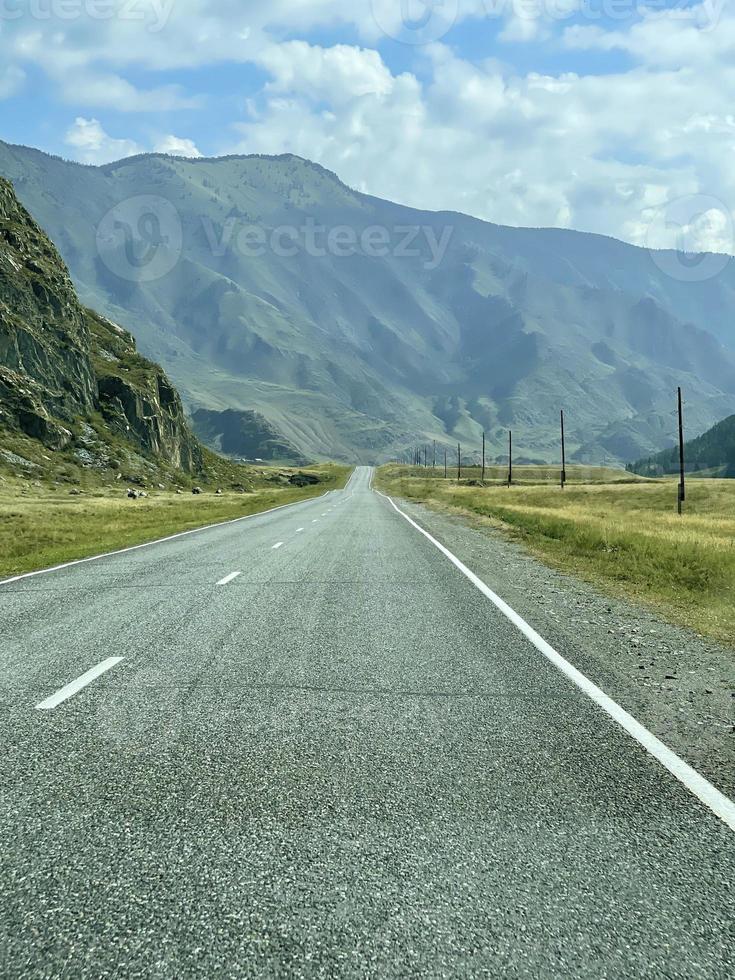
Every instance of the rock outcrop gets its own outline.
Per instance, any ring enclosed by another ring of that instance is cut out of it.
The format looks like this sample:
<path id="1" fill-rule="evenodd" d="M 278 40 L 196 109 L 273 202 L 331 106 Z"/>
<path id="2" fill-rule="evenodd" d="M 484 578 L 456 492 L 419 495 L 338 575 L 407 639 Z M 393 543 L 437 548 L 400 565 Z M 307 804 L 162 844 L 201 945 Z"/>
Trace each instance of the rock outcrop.
<path id="1" fill-rule="evenodd" d="M 66 267 L 52 243 L 18 201 L 10 182 L 0 178 L 0 428 L 23 433 L 52 449 L 64 449 L 74 440 L 79 424 L 91 421 L 107 429 L 111 437 L 123 439 L 138 451 L 186 471 L 196 470 L 202 463 L 200 446 L 188 427 L 180 398 L 161 368 L 138 355 L 132 335 L 113 322 L 81 306 Z"/>

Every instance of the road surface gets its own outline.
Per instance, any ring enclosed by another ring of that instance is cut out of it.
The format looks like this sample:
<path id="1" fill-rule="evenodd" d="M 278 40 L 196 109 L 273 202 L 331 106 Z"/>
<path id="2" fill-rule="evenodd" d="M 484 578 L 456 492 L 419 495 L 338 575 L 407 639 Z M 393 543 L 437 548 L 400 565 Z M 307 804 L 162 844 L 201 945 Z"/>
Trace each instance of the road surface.
<path id="1" fill-rule="evenodd" d="M 255 518 L 0 586 L 2 751 L 0 755 L 0 977 L 460 977 L 729 978 L 733 976 L 734 833 L 540 653 L 454 565 L 369 486 L 371 471 L 358 468 L 346 490 Z"/>

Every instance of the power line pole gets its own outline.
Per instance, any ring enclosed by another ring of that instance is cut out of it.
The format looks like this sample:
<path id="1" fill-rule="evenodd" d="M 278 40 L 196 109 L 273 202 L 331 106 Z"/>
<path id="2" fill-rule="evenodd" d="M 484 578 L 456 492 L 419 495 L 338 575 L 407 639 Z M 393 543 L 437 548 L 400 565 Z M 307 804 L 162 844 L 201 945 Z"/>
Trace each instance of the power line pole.
<path id="1" fill-rule="evenodd" d="M 678 513 L 683 514 L 683 505 L 686 499 L 685 464 L 684 431 L 682 390 L 680 386 L 678 389 L 678 408 L 679 430 L 679 448 L 680 470 L 680 481 L 678 495 Z"/>
<path id="2" fill-rule="evenodd" d="M 436 440 L 434 440 L 433 443 L 433 461 L 432 468 L 435 469 L 436 467 Z"/>
<path id="3" fill-rule="evenodd" d="M 508 481 L 508 485 L 509 489 L 512 485 L 513 477 L 513 454 L 512 433 L 512 429 L 509 432 L 509 460 Z"/>
<path id="4" fill-rule="evenodd" d="M 461 444 L 458 443 L 458 481 L 461 480 Z"/>
<path id="5" fill-rule="evenodd" d="M 562 458 L 561 483 L 561 488 L 564 489 L 567 480 L 566 465 L 565 433 L 565 421 L 564 412 L 562 409 L 561 414 L 561 436 Z"/>
<path id="6" fill-rule="evenodd" d="M 444 453 L 444 478 L 447 479 L 448 477 L 448 467 L 447 450 L 445 446 Z"/>
<path id="7" fill-rule="evenodd" d="M 483 430 L 482 439 L 482 481 L 484 482 L 485 478 L 486 466 L 486 438 L 485 433 Z"/>

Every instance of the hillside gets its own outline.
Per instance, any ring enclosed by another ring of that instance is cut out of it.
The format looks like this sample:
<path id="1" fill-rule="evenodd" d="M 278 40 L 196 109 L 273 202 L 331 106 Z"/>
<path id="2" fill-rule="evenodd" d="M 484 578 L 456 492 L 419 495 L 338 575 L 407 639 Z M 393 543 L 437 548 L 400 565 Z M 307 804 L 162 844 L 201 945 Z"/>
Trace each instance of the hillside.
<path id="1" fill-rule="evenodd" d="M 671 404 L 678 384 L 688 393 L 690 431 L 701 432 L 735 408 L 735 269 L 731 265 L 715 278 L 694 284 L 668 276 L 648 252 L 607 238 L 568 231 L 504 228 L 457 214 L 420 212 L 353 192 L 324 169 L 295 157 L 236 157 L 202 161 L 145 155 L 102 167 L 81 166 L 0 142 L 0 173 L 11 176 L 25 205 L 49 231 L 69 265 L 84 301 L 133 331 L 144 353 L 165 365 L 190 410 L 252 412 L 264 417 L 277 440 L 306 455 L 373 462 L 387 459 L 419 441 L 478 446 L 485 428 L 491 457 L 504 454 L 509 425 L 519 457 L 556 461 L 558 454 L 557 411 L 567 409 L 569 459 L 584 463 L 617 464 L 652 453 L 674 435 Z"/>
<path id="2" fill-rule="evenodd" d="M 132 336 L 118 325 L 80 305 L 66 268 L 53 245 L 15 197 L 11 183 L 0 178 L 0 466 L 32 474 L 48 469 L 43 463 L 66 460 L 73 467 L 131 475 L 154 474 L 161 466 L 190 474 L 203 469 L 203 451 L 189 429 L 178 394 L 160 368 L 138 355 Z"/>
<path id="3" fill-rule="evenodd" d="M 304 459 L 295 447 L 283 439 L 273 425 L 261 415 L 255 412 L 227 410 L 222 413 L 199 408 L 192 416 L 192 425 L 197 436 L 206 444 L 229 456 L 256 461 L 282 461 L 304 463 Z"/>
<path id="4" fill-rule="evenodd" d="M 685 444 L 685 467 L 688 472 L 702 473 L 712 477 L 735 478 L 735 415 L 731 415 L 699 437 Z M 653 477 L 678 473 L 680 464 L 678 447 L 674 447 L 630 465 L 629 469 L 637 474 Z"/>

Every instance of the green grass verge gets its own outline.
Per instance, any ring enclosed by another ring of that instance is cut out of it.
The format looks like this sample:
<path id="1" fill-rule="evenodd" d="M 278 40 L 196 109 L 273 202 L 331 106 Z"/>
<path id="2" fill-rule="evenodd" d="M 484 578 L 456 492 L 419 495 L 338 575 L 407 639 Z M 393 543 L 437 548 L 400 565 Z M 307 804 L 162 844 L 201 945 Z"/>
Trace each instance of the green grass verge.
<path id="1" fill-rule="evenodd" d="M 171 491 L 150 491 L 147 499 L 129 501 L 123 488 L 96 488 L 80 496 L 70 496 L 68 488 L 31 487 L 6 481 L 0 485 L 0 579 L 85 557 L 155 540 L 175 533 L 261 512 L 270 508 L 319 496 L 327 491 L 344 487 L 351 471 L 348 466 L 322 465 L 307 470 L 320 476 L 320 484 L 304 488 L 261 486 L 246 494 L 225 491 L 220 497 L 208 492 L 200 497 L 189 493 L 180 496 Z M 267 475 L 267 470 L 260 468 L 257 473 Z"/>
<path id="2" fill-rule="evenodd" d="M 541 483 L 534 485 L 530 468 L 517 470 L 519 486 L 473 486 L 417 468 L 386 466 L 379 471 L 376 485 L 385 492 L 461 514 L 501 530 L 520 541 L 541 560 L 614 593 L 655 608 L 671 621 L 732 645 L 735 640 L 735 480 L 690 480 L 684 516 L 676 513 L 676 480 L 630 481 L 630 475 L 614 471 L 612 482 L 605 471 L 585 471 L 586 482 L 581 482 L 577 471 L 566 490 Z"/>

